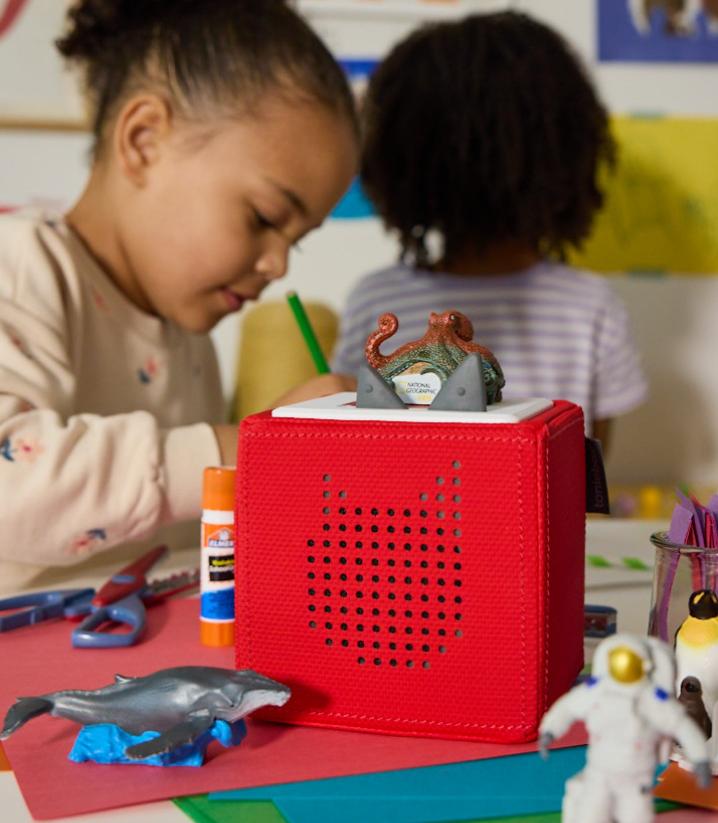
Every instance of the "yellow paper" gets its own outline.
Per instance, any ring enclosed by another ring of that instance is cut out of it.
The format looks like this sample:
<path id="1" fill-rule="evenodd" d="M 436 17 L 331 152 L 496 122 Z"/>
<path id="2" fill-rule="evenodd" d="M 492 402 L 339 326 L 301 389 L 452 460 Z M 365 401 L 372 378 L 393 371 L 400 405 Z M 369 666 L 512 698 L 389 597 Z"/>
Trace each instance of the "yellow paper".
<path id="1" fill-rule="evenodd" d="M 606 201 L 603 211 L 597 218 L 592 235 L 581 253 L 572 255 L 571 263 L 598 271 L 665 272 L 695 274 L 718 274 L 718 119 L 698 118 L 647 118 L 619 117 L 612 120 L 614 134 L 619 144 L 618 172 L 606 183 Z"/>

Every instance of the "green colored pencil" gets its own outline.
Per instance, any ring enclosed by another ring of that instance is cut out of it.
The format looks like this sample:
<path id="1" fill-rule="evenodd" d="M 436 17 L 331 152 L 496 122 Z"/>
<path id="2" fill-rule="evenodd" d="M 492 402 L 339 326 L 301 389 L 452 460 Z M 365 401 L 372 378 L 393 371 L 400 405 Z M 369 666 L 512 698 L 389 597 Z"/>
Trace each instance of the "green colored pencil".
<path id="1" fill-rule="evenodd" d="M 322 374 L 331 372 L 329 366 L 325 358 L 305 310 L 296 292 L 291 291 L 287 293 L 287 300 L 296 320 L 302 335 L 308 348 L 318 373 Z"/>

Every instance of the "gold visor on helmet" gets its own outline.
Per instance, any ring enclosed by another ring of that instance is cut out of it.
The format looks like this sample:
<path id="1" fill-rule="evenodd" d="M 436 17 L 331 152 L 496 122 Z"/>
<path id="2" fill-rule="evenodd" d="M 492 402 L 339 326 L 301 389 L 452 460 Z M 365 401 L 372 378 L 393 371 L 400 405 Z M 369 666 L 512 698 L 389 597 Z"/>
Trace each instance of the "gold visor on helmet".
<path id="1" fill-rule="evenodd" d="M 642 679 L 644 675 L 644 659 L 631 648 L 627 646 L 618 646 L 610 651 L 608 657 L 608 668 L 610 676 L 618 682 L 627 684 L 634 683 Z"/>

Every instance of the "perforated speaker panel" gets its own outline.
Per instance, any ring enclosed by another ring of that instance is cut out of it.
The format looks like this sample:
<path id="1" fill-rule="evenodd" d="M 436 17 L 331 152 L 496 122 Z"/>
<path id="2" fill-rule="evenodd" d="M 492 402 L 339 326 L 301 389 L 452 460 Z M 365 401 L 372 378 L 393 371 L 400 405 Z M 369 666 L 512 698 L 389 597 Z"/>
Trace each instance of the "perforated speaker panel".
<path id="1" fill-rule="evenodd" d="M 357 665 L 430 668 L 433 656 L 445 654 L 463 635 L 461 624 L 463 603 L 460 459 L 450 460 L 448 471 L 434 477 L 432 486 L 418 493 L 414 506 L 384 507 L 358 504 L 352 500 L 351 479 L 342 482 L 328 473 L 322 474 L 321 511 L 321 537 L 307 537 L 308 628 L 319 633 L 327 647 L 336 645 L 349 651 Z"/>

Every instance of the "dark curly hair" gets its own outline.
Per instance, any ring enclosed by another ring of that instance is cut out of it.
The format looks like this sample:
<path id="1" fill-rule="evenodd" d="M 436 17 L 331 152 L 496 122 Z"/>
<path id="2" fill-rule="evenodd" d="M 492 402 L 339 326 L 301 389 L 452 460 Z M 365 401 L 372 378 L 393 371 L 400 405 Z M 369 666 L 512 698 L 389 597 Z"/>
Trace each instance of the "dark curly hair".
<path id="1" fill-rule="evenodd" d="M 431 24 L 421 28 L 396 45 L 371 78 L 364 104 L 365 138 L 362 165 L 362 183 L 388 228 L 398 230 L 403 255 L 426 264 L 425 233 L 438 229 L 443 239 L 443 259 L 471 250 L 479 251 L 495 241 L 518 241 L 545 255 L 563 257 L 568 246 L 580 247 L 603 200 L 597 179 L 601 165 L 614 166 L 615 145 L 610 133 L 607 114 L 578 58 L 559 33 L 517 11 L 470 16 L 460 21 Z"/>
<path id="2" fill-rule="evenodd" d="M 307 23 L 281 0 L 77 0 L 68 12 L 66 33 L 55 43 L 61 54 L 84 70 L 84 86 L 92 108 L 96 153 L 101 144 L 106 126 L 126 98 L 139 89 L 154 89 L 168 96 L 184 115 L 202 119 L 214 113 L 233 114 L 252 107 L 266 89 L 275 87 L 296 96 L 298 92 L 344 115 L 357 130 L 353 99 L 346 78 L 329 51 Z"/>

